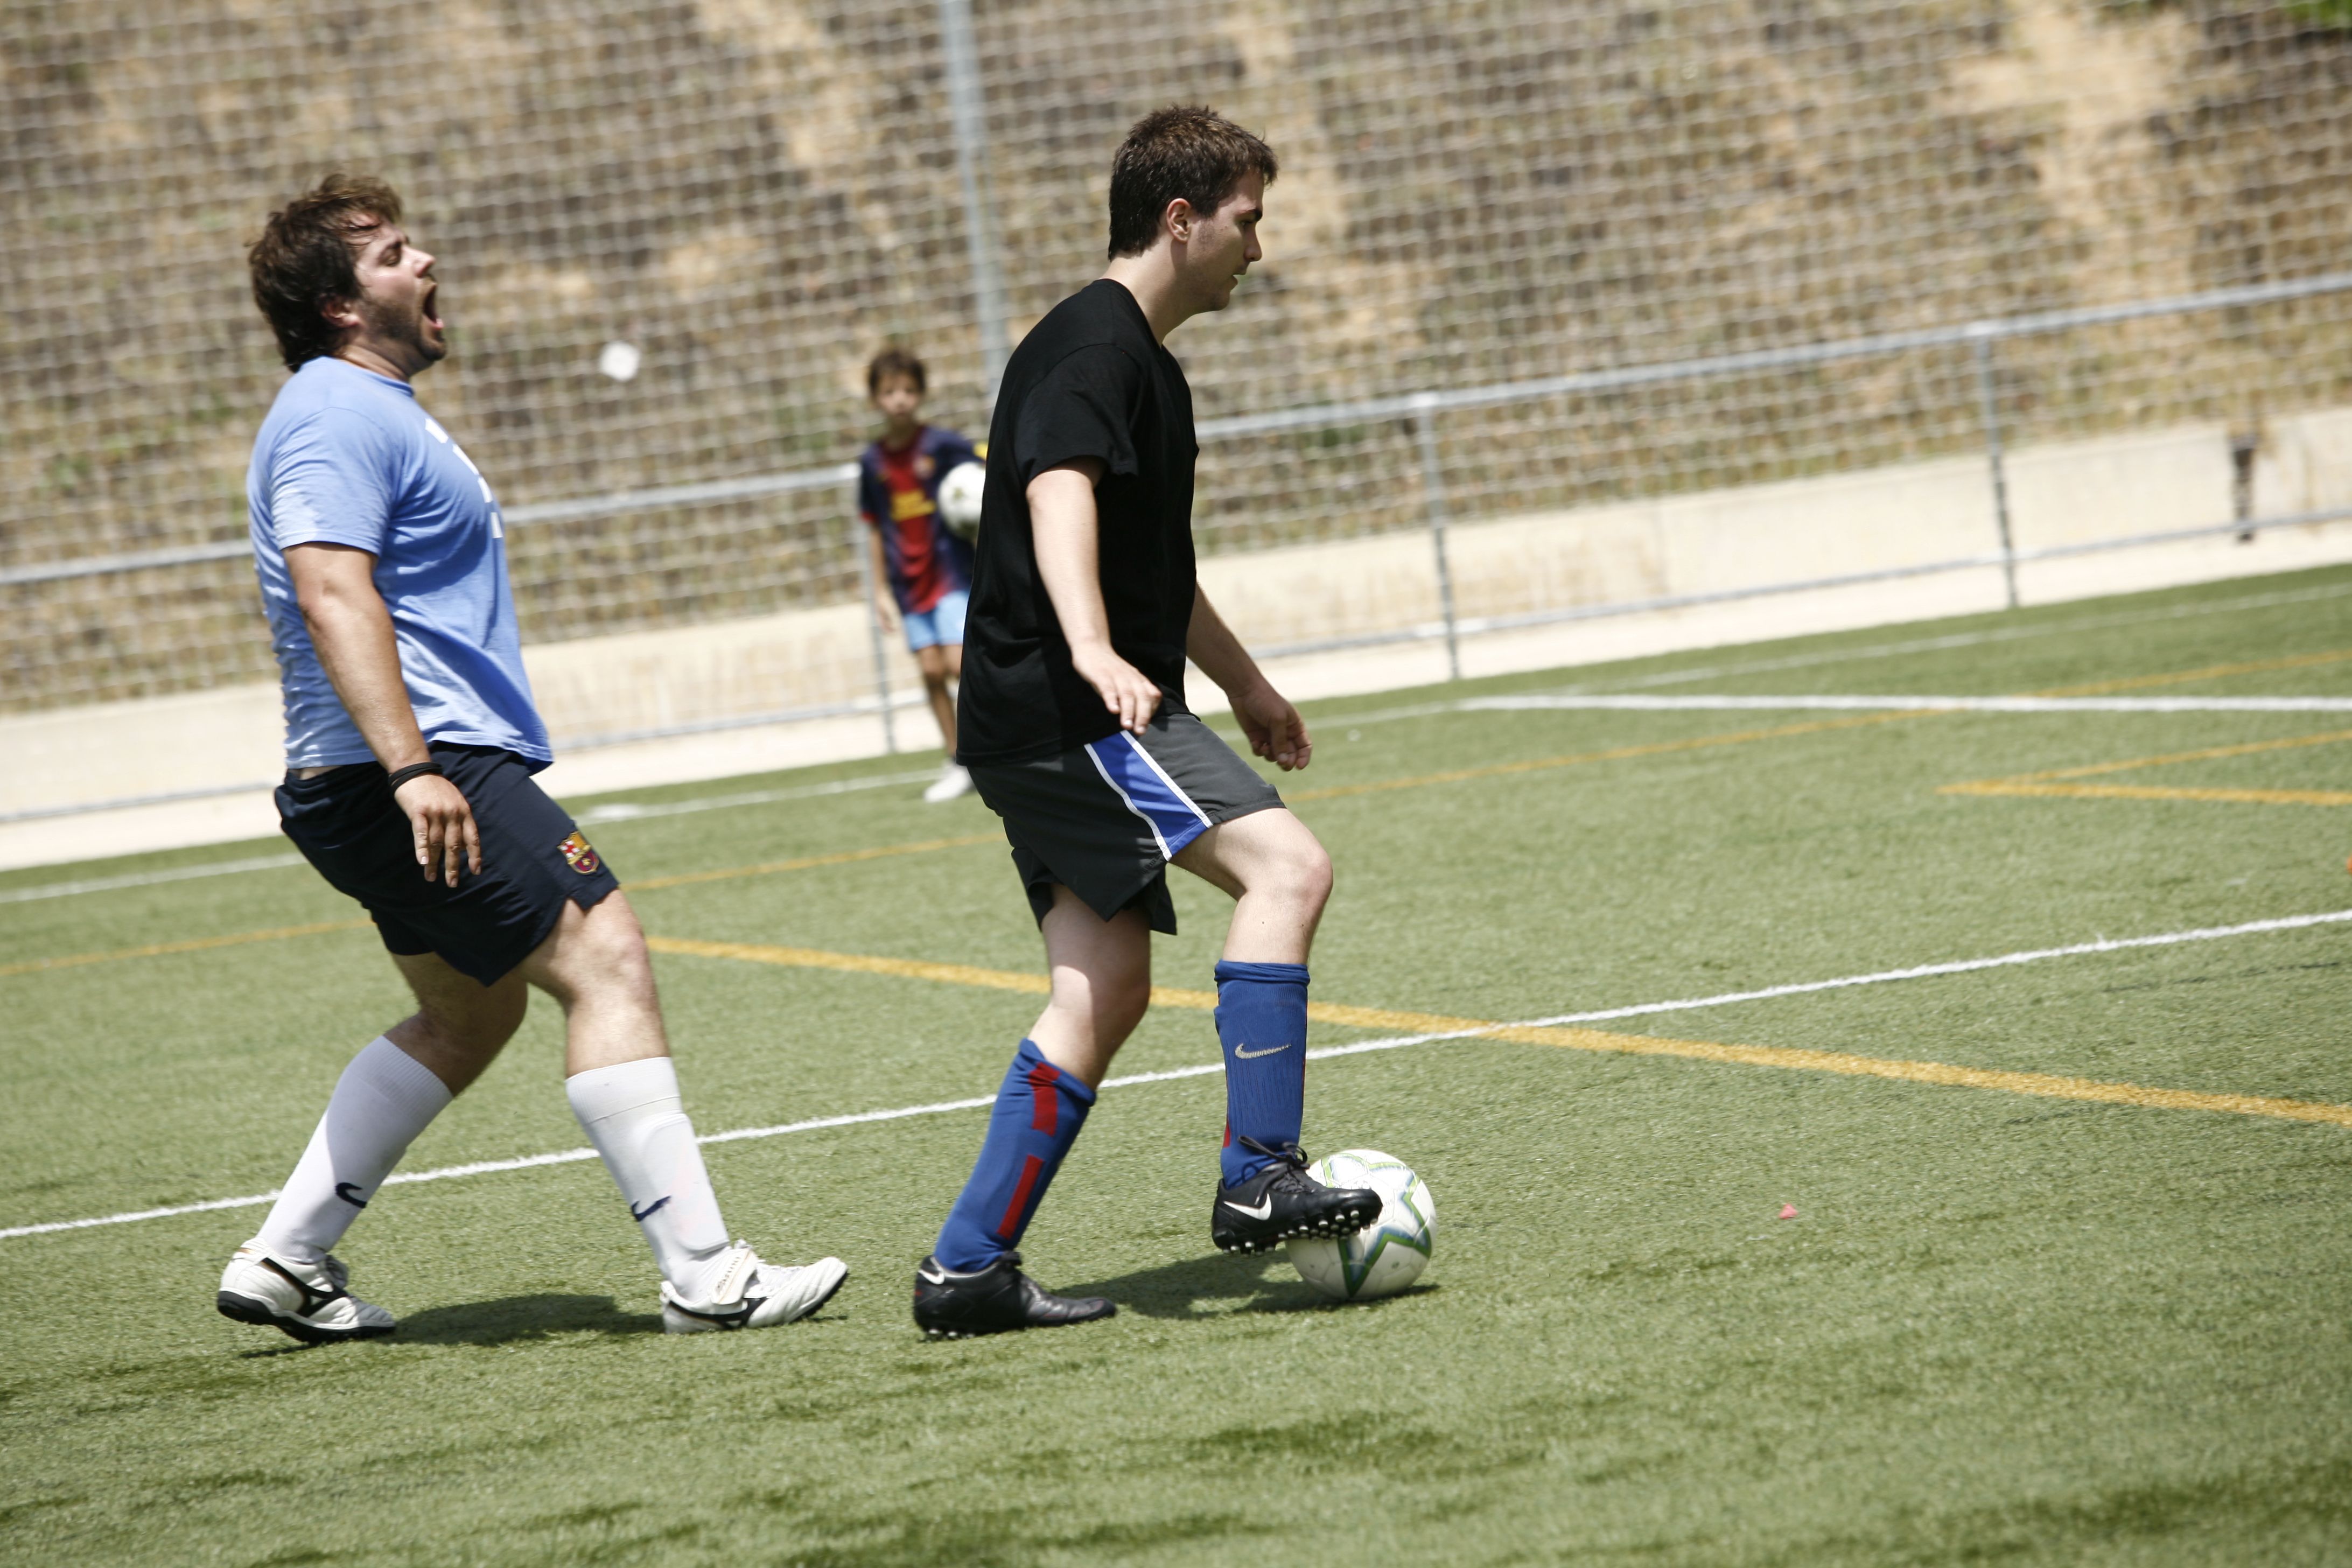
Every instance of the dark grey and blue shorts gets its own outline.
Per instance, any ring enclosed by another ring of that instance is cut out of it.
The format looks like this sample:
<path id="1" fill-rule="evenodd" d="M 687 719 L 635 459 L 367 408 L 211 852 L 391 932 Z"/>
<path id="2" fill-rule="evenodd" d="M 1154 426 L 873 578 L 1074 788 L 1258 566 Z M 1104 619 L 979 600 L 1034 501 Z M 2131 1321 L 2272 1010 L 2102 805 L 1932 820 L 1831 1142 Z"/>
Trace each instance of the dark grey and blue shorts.
<path id="1" fill-rule="evenodd" d="M 1052 908 L 1054 885 L 1067 886 L 1105 921 L 1128 908 L 1140 908 L 1155 931 L 1173 934 L 1178 927 L 1165 874 L 1167 863 L 1208 828 L 1283 804 L 1277 792 L 1227 744 L 1190 712 L 1157 716 L 1141 736 L 1123 731 L 1048 759 L 1022 763 L 973 765 L 969 769 L 980 796 L 1003 821 L 1013 860 L 1038 921 Z"/>
<path id="2" fill-rule="evenodd" d="M 432 743 L 429 752 L 469 804 L 480 836 L 483 869 L 463 872 L 457 889 L 425 879 L 415 857 L 413 829 L 387 787 L 385 771 L 373 763 L 339 767 L 307 780 L 289 773 L 276 795 L 283 831 L 330 884 L 366 907 L 389 952 L 405 956 L 432 952 L 484 985 L 494 984 L 523 961 L 552 931 L 566 902 L 589 910 L 620 886 L 614 875 L 562 808 L 539 787 L 525 759 L 500 749 Z"/>

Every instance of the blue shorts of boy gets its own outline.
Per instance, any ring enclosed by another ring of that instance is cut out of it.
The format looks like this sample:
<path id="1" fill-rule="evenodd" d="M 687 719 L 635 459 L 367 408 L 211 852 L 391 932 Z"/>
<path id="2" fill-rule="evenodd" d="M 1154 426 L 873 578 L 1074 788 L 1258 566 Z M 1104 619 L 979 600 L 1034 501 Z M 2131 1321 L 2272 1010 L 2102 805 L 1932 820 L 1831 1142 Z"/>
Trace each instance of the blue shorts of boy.
<path id="1" fill-rule="evenodd" d="M 929 611 L 901 613 L 908 650 L 917 651 L 934 646 L 959 646 L 963 642 L 969 594 L 964 590 L 951 590 L 943 594 Z"/>

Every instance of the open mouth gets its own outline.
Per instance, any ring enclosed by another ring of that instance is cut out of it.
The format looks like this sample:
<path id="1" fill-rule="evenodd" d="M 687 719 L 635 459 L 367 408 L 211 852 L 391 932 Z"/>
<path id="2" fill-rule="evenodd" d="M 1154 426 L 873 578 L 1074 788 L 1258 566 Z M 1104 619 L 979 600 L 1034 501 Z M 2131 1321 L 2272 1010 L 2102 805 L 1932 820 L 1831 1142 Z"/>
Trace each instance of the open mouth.
<path id="1" fill-rule="evenodd" d="M 436 307 L 437 300 L 437 284 L 430 285 L 421 305 L 421 311 L 424 321 L 437 331 L 443 327 L 443 322 L 437 313 Z"/>

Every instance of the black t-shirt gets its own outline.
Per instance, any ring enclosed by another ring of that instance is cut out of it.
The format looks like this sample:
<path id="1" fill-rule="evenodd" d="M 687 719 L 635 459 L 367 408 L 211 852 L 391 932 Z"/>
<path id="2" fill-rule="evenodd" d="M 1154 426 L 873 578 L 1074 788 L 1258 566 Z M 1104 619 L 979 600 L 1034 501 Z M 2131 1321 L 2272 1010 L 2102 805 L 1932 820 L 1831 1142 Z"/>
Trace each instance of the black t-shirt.
<path id="1" fill-rule="evenodd" d="M 1161 712 L 1183 713 L 1184 648 L 1196 590 L 1191 518 L 1196 445 L 1190 389 L 1176 359 L 1156 342 L 1140 307 L 1124 285 L 1101 279 L 1055 307 L 1021 342 L 1006 366 L 990 433 L 988 470 L 966 627 L 958 721 L 959 761 L 1005 764 L 1055 755 L 1115 733 L 1118 719 L 1072 666 L 1070 651 L 1036 566 L 1026 487 L 1041 471 L 1080 458 L 1098 458 L 1107 470 L 1097 489 L 1100 581 L 1113 649 L 1162 689 Z"/>

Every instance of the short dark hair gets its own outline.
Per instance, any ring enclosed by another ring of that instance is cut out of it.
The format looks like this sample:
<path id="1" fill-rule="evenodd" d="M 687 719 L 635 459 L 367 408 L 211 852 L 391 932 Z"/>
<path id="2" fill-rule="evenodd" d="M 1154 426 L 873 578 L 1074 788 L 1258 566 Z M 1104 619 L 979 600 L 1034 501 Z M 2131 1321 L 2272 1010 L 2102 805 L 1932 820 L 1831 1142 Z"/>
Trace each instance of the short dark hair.
<path id="1" fill-rule="evenodd" d="M 1157 240 L 1160 219 L 1169 203 L 1181 196 L 1204 216 L 1229 198 L 1247 174 L 1255 173 L 1270 183 L 1278 172 L 1276 156 L 1265 142 L 1205 106 L 1169 106 L 1148 114 L 1132 127 L 1114 157 L 1108 196 L 1110 258 L 1142 254 Z"/>
<path id="2" fill-rule="evenodd" d="M 892 344 L 876 354 L 867 366 L 866 378 L 869 398 L 877 395 L 883 381 L 890 376 L 902 376 L 911 379 L 919 394 L 927 394 L 927 374 L 924 364 L 913 353 Z"/>
<path id="3" fill-rule="evenodd" d="M 403 205 L 395 190 L 377 178 L 338 172 L 327 175 L 317 186 L 270 215 L 258 239 L 248 249 L 254 299 L 275 332 L 285 364 L 294 370 L 313 359 L 332 355 L 340 345 L 341 332 L 323 317 L 320 308 L 330 300 L 357 300 L 361 293 L 353 253 L 376 228 L 399 222 Z"/>

